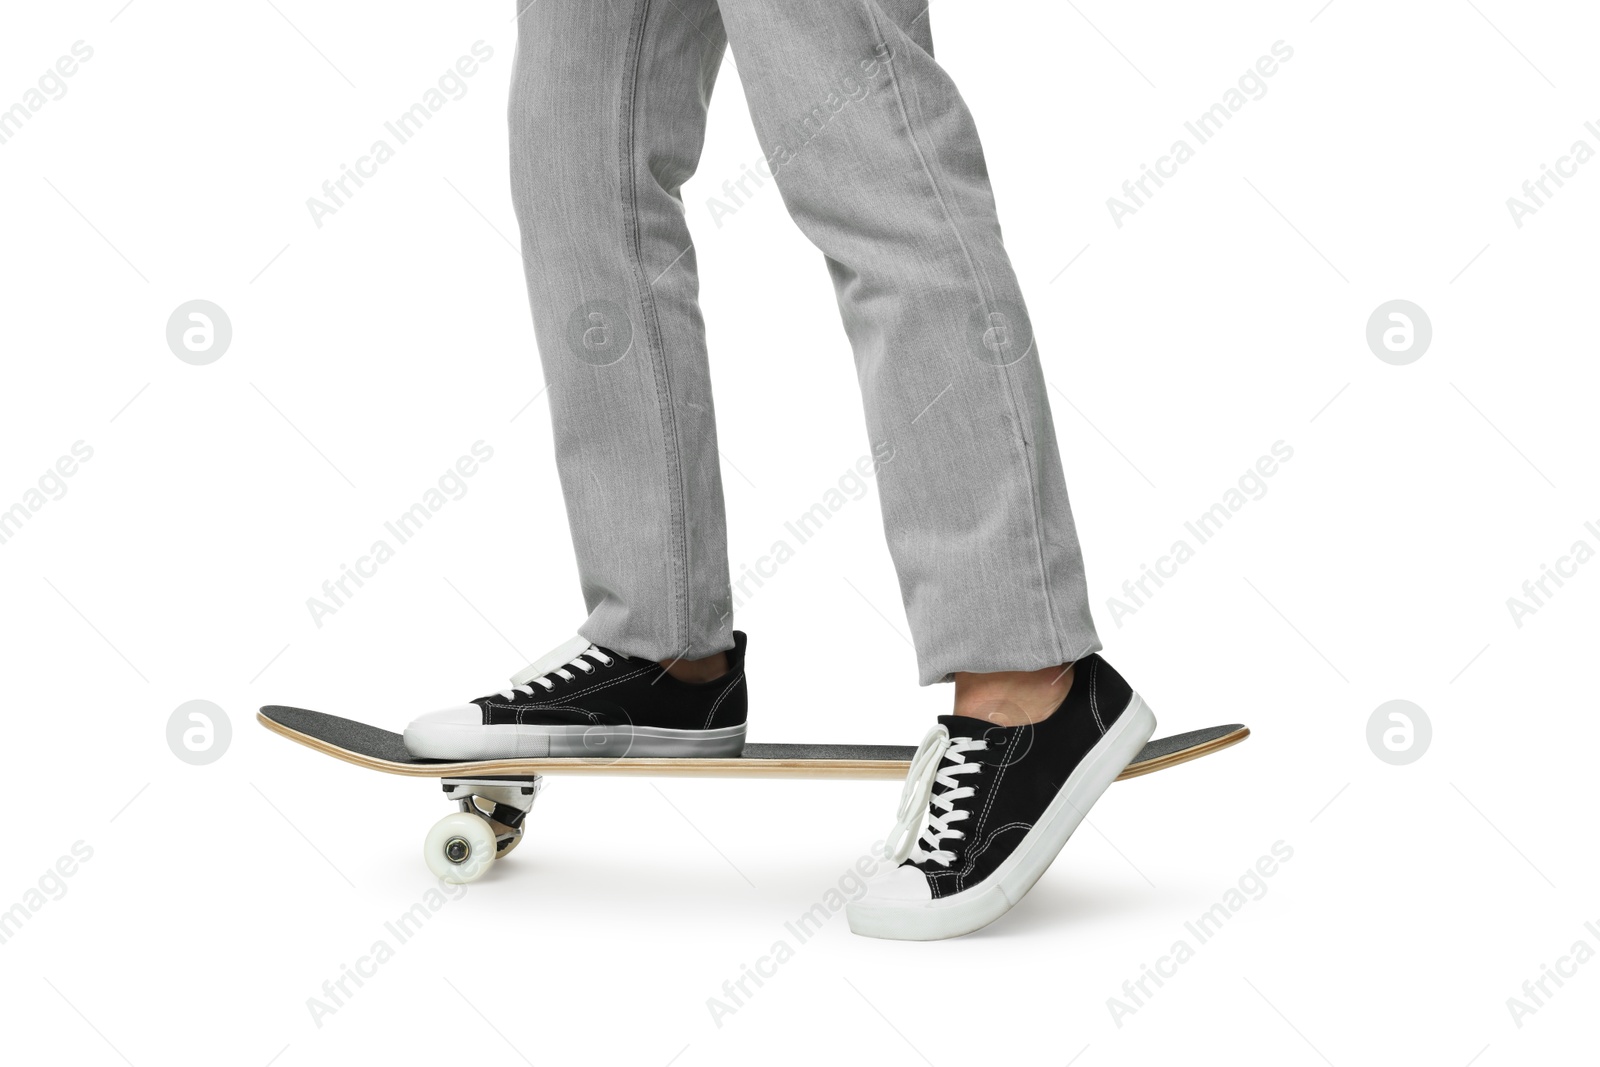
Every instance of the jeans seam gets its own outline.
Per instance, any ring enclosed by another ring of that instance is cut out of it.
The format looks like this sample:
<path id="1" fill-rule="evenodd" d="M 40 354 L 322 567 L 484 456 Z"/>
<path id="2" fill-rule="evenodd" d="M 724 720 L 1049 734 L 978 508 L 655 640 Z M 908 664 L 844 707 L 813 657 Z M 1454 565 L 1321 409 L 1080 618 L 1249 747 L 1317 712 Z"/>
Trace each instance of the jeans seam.
<path id="1" fill-rule="evenodd" d="M 1044 532 L 1039 496 L 1035 483 L 1034 465 L 1029 455 L 1029 447 L 1022 429 L 1022 413 L 1015 394 L 1015 385 L 1009 367 L 998 367 L 1004 379 L 1004 391 L 1018 433 L 1022 438 L 1018 445 L 1025 478 L 1033 529 L 1033 547 L 1041 585 L 1041 592 L 1051 643 L 1059 656 L 1062 651 L 1061 634 L 1044 556 Z M 967 265 L 980 299 L 987 305 L 993 305 L 993 294 L 987 280 L 977 266 L 920 144 L 893 66 L 887 65 L 889 79 L 914 152 Z M 882 38 L 882 31 L 874 12 L 874 0 L 863 0 L 863 7 L 876 33 Z M 1035 349 L 1030 330 L 1030 352 Z"/>
<path id="2" fill-rule="evenodd" d="M 672 603 L 668 610 L 669 648 L 685 647 L 688 630 L 688 556 L 685 505 L 686 490 L 679 451 L 675 409 L 651 283 L 646 278 L 637 195 L 637 160 L 635 146 L 636 102 L 640 83 L 639 74 L 651 0 L 637 0 L 631 25 L 620 96 L 619 137 L 623 239 L 638 291 L 643 324 L 645 356 L 655 384 L 668 479 L 670 582 Z"/>

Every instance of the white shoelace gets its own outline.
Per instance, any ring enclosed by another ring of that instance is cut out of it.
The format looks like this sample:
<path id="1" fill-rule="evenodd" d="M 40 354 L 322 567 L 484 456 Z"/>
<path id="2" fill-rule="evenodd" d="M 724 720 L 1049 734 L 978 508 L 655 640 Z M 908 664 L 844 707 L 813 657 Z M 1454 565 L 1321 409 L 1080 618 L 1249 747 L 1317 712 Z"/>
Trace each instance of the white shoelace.
<path id="1" fill-rule="evenodd" d="M 597 669 L 591 660 L 608 667 L 615 663 L 614 659 L 598 647 L 581 638 L 574 638 L 548 653 L 512 677 L 512 687 L 501 692 L 500 696 L 507 700 L 513 700 L 516 694 L 533 695 L 535 684 L 547 692 L 554 690 L 557 678 L 571 682 L 576 676 L 571 669 L 590 675 Z"/>
<path id="2" fill-rule="evenodd" d="M 985 751 L 989 745 L 986 740 L 961 737 L 952 739 L 942 724 L 930 730 L 915 753 L 901 796 L 897 818 L 886 845 L 886 854 L 890 863 L 934 861 L 947 868 L 956 858 L 954 851 L 938 847 L 946 839 L 964 840 L 965 834 L 951 825 L 969 819 L 971 813 L 957 804 L 975 795 L 975 788 L 958 780 L 958 776 L 975 774 L 982 770 L 982 764 L 967 761 L 965 753 Z M 932 791 L 936 784 L 944 788 L 936 796 Z"/>

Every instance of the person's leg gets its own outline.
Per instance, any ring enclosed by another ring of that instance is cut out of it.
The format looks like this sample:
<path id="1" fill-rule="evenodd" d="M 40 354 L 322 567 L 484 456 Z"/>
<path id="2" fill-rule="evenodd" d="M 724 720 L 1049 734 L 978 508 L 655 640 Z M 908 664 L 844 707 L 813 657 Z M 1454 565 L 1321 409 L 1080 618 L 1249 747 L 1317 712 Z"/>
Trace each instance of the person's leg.
<path id="1" fill-rule="evenodd" d="M 696 168 L 703 142 L 706 108 L 726 45 L 715 0 L 519 0 L 519 41 L 510 108 L 512 183 L 536 333 L 549 399 L 560 475 L 588 616 L 579 633 L 601 646 L 655 661 L 697 660 L 733 648 L 723 505 L 711 388 L 697 294 L 696 262 L 678 191 Z"/>
<path id="2" fill-rule="evenodd" d="M 878 475 L 886 525 L 925 684 L 955 679 L 957 714 L 943 716 L 917 753 L 888 853 L 892 865 L 846 908 L 852 930 L 871 936 L 926 939 L 958 935 L 983 927 L 1013 906 L 1049 865 L 1088 810 L 1147 740 L 1156 725 L 1148 707 L 1094 650 L 1098 648 L 1036 348 L 1019 288 L 1005 253 L 977 133 L 957 91 L 932 56 L 924 0 L 826 0 L 773 4 L 752 0 L 721 0 L 723 16 L 758 130 L 786 203 L 801 228 L 826 255 L 856 359 L 875 456 L 889 456 Z"/>
<path id="3" fill-rule="evenodd" d="M 855 356 L 872 445 L 890 457 L 877 474 L 888 542 L 896 566 L 924 685 L 960 673 L 1060 671 L 1098 647 L 1039 359 L 1023 298 L 1004 249 L 977 130 L 952 81 L 933 58 L 925 0 L 822 0 L 777 4 L 746 0 L 721 0 L 722 13 L 760 140 L 785 202 L 800 228 L 825 253 Z"/>
<path id="4" fill-rule="evenodd" d="M 510 111 L 512 179 L 537 338 L 547 384 L 562 486 L 589 617 L 577 636 L 522 670 L 506 690 L 421 716 L 407 727 L 403 738 L 411 754 L 443 760 L 533 756 L 737 756 L 743 749 L 747 705 L 743 634 L 731 631 L 723 511 L 710 384 L 696 292 L 695 261 L 678 194 L 700 157 L 707 102 L 726 44 L 714 0 L 519 0 L 519 42 Z"/>

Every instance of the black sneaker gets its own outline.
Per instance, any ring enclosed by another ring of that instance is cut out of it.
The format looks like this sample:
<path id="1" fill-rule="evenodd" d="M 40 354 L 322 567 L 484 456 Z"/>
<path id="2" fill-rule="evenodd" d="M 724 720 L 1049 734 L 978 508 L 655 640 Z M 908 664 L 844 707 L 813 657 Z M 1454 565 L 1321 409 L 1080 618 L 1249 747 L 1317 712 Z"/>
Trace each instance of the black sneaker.
<path id="1" fill-rule="evenodd" d="M 743 752 L 748 697 L 744 674 L 745 633 L 734 631 L 735 647 L 727 652 L 729 672 L 705 684 L 678 681 L 655 661 L 630 657 L 592 644 L 580 636 L 557 648 L 512 678 L 512 688 L 468 703 L 427 714 L 409 724 L 403 735 L 407 750 L 416 757 L 452 760 L 474 760 L 525 757 L 737 757 Z"/>
<path id="2" fill-rule="evenodd" d="M 1100 656 L 1094 654 L 1077 662 L 1072 686 L 1060 707 L 1041 723 L 1004 728 L 973 717 L 943 716 L 918 749 L 902 796 L 900 815 L 886 848 L 891 867 L 872 881 L 863 897 L 846 905 L 849 927 L 858 934 L 892 939 L 929 940 L 961 935 L 982 928 L 1009 910 L 1034 885 L 1096 800 L 1140 751 L 1155 729 L 1155 718 L 1146 704 Z"/>

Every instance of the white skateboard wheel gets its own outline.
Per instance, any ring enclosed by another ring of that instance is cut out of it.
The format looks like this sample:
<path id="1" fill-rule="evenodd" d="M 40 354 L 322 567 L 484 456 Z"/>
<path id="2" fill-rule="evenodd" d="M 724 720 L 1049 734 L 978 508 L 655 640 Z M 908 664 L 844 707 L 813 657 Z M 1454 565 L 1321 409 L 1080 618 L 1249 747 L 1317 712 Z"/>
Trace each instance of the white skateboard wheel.
<path id="1" fill-rule="evenodd" d="M 465 812 L 456 812 L 442 818 L 429 830 L 424 843 L 424 859 L 431 872 L 446 882 L 454 884 L 470 883 L 483 875 L 492 863 L 496 853 L 496 837 L 487 820 L 478 815 Z"/>

